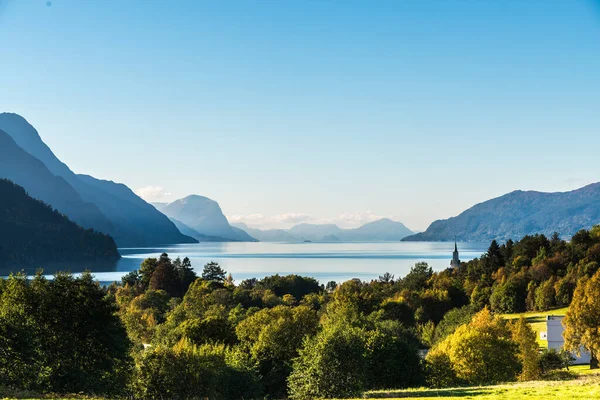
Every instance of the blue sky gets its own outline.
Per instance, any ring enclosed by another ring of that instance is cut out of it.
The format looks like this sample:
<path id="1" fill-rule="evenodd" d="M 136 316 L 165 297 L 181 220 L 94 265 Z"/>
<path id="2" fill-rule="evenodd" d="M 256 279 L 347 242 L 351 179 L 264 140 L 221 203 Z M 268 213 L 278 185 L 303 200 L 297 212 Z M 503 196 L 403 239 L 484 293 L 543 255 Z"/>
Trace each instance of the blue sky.
<path id="1" fill-rule="evenodd" d="M 600 180 L 600 2 L 591 0 L 467 1 L 323 1 L 160 1 L 0 0 L 0 110 L 20 113 L 38 128 L 43 139 L 74 171 L 122 182 L 152 198 L 166 202 L 195 192 L 216 199 L 230 219 L 262 227 L 285 227 L 297 222 L 335 222 L 349 227 L 381 217 L 392 217 L 419 231 L 435 219 L 453 216 L 472 205 L 516 189 L 559 191 L 573 189 Z"/>

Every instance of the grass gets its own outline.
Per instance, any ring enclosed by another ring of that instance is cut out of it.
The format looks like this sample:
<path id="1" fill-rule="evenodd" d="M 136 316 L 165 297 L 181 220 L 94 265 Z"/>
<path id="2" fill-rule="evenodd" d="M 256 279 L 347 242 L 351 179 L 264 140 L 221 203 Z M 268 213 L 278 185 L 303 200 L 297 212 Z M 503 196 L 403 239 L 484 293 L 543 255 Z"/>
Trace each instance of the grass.
<path id="1" fill-rule="evenodd" d="M 546 317 L 549 315 L 564 316 L 568 308 L 562 308 L 558 309 L 550 310 L 542 312 L 530 312 L 510 314 L 503 314 L 502 317 L 510 320 L 517 319 L 523 316 L 527 322 L 531 325 L 532 329 L 536 332 L 537 341 L 541 348 L 547 348 L 547 340 L 540 340 L 540 332 L 543 332 L 547 330 L 546 323 Z"/>
<path id="2" fill-rule="evenodd" d="M 552 380 L 524 382 L 487 386 L 440 389 L 412 389 L 392 391 L 379 391 L 367 393 L 363 398 L 370 399 L 378 399 L 382 398 L 391 399 L 417 398 L 423 400 L 430 400 L 443 398 L 445 400 L 458 400 L 475 399 L 479 400 L 520 399 L 587 399 L 600 398 L 600 370 L 591 370 L 588 365 L 572 367 L 569 372 L 559 371 L 548 378 Z"/>
<path id="3" fill-rule="evenodd" d="M 503 384 L 489 386 L 463 387 L 443 389 L 425 389 L 427 388 L 368 392 L 364 395 L 363 399 L 404 399 L 408 398 L 424 400 L 463 400 L 472 399 L 479 400 L 558 399 L 589 399 L 600 398 L 600 370 L 590 370 L 588 365 L 573 366 L 567 371 L 557 371 L 546 380 Z M 0 388 L 0 398 L 13 399 L 102 399 L 82 396 L 36 396 L 26 392 L 9 392 Z"/>

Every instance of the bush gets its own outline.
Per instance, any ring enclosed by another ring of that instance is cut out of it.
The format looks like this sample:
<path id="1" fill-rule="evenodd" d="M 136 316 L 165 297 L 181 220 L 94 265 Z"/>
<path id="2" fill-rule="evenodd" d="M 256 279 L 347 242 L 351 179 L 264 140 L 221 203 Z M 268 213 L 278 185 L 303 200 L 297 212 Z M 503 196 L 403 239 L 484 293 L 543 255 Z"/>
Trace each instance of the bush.
<path id="1" fill-rule="evenodd" d="M 366 364 L 367 370 L 365 379 L 368 390 L 396 388 L 404 388 L 423 384 L 423 375 L 420 358 L 418 354 L 418 340 L 396 321 L 383 321 L 377 324 L 377 328 L 367 333 L 366 352 Z"/>
<path id="2" fill-rule="evenodd" d="M 166 398 L 175 400 L 182 399 L 235 399 L 254 398 L 260 396 L 260 388 L 253 370 L 241 368 L 226 361 L 229 350 L 224 345 L 205 345 L 198 347 L 186 339 L 182 339 L 174 348 L 159 346 L 144 353 L 138 363 L 132 386 L 134 397 L 138 399 L 149 399 Z"/>
<path id="3" fill-rule="evenodd" d="M 297 359 L 294 361 L 293 370 L 288 380 L 291 399 L 338 398 L 358 397 L 366 389 L 364 356 L 366 339 L 364 330 L 358 328 L 340 325 L 324 330 L 314 337 L 306 339 Z"/>
<path id="4" fill-rule="evenodd" d="M 396 321 L 381 321 L 362 327 L 354 326 L 344 321 L 337 320 L 333 323 L 328 322 L 316 336 L 306 339 L 298 357 L 294 362 L 293 371 L 288 380 L 290 395 L 292 399 L 338 398 L 357 397 L 367 390 L 387 388 L 402 388 L 423 384 L 423 373 L 417 351 L 418 340 Z"/>
<path id="5" fill-rule="evenodd" d="M 462 383 L 457 376 L 454 370 L 449 355 L 443 352 L 434 352 L 427 355 L 425 364 L 427 381 L 428 386 L 439 388 L 457 386 Z"/>
<path id="6" fill-rule="evenodd" d="M 573 356 L 568 352 L 564 350 L 548 349 L 543 349 L 542 353 L 540 354 L 538 362 L 542 373 L 546 374 L 550 372 L 555 370 L 559 370 L 564 368 L 568 369 L 574 360 Z"/>

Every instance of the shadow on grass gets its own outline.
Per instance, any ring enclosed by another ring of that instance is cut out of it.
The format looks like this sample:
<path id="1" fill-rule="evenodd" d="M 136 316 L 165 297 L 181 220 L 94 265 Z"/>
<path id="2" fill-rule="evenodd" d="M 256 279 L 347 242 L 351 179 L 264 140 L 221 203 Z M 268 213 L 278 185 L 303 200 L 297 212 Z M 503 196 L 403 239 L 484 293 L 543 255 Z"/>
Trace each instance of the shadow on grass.
<path id="1" fill-rule="evenodd" d="M 484 387 L 464 387 L 466 388 L 434 389 L 430 389 L 425 391 L 403 390 L 397 390 L 386 392 L 379 392 L 367 393 L 364 398 L 366 399 L 389 398 L 409 398 L 432 397 L 457 397 L 480 396 L 490 394 L 493 392 L 489 389 Z"/>

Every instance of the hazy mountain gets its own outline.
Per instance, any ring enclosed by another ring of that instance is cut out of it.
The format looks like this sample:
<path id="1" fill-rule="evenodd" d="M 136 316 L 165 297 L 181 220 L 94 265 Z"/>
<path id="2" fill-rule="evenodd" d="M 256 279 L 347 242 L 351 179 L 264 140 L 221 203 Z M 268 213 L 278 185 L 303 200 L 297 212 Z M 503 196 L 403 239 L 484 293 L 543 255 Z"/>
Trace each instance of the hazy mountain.
<path id="1" fill-rule="evenodd" d="M 136 195 L 125 185 L 97 179 L 86 175 L 77 175 L 56 157 L 50 149 L 41 139 L 35 128 L 19 115 L 7 113 L 2 113 L 0 117 L 0 128 L 13 138 L 17 145 L 44 164 L 52 174 L 62 178 L 74 189 L 85 202 L 93 204 L 106 218 L 109 222 L 107 226 L 82 220 L 73 210 L 64 210 L 65 214 L 85 227 L 92 227 L 102 232 L 110 234 L 115 239 L 119 246 L 148 246 L 178 243 L 192 243 L 197 241 L 181 233 L 169 219 Z M 36 197 L 32 185 L 28 185 L 26 180 L 14 179 L 17 183 L 22 185 Z M 58 209 L 60 198 L 50 199 L 41 199 Z"/>
<path id="2" fill-rule="evenodd" d="M 99 231 L 106 232 L 112 231 L 113 226 L 106 216 L 93 204 L 84 201 L 74 188 L 62 178 L 56 176 L 49 171 L 45 164 L 18 146 L 8 134 L 0 129 L 0 178 L 6 178 L 23 187 L 31 196 L 48 204 L 59 211 L 69 216 L 71 220 L 87 228 L 93 228 Z"/>
<path id="3" fill-rule="evenodd" d="M 403 239 L 409 241 L 445 241 L 454 240 L 455 234 L 460 241 L 489 241 L 493 239 L 502 240 L 510 238 L 517 240 L 526 235 L 540 233 L 547 235 L 557 232 L 563 237 L 570 237 L 580 229 L 588 229 L 594 225 L 600 223 L 600 182 L 572 191 L 566 192 L 548 193 L 532 191 L 515 191 L 497 198 L 476 205 L 457 216 L 444 220 L 439 220 L 432 223 L 426 231 Z"/>
<path id="4" fill-rule="evenodd" d="M 222 237 L 214 236 L 209 236 L 201 234 L 188 226 L 182 222 L 174 218 L 170 218 L 170 219 L 180 231 L 184 234 L 194 238 L 201 242 L 219 242 L 230 241 L 230 240 Z"/>
<path id="5" fill-rule="evenodd" d="M 325 236 L 336 235 L 343 230 L 334 224 L 313 224 L 303 223 L 294 226 L 288 230 L 289 233 L 298 238 L 302 240 L 306 240 L 315 241 L 321 240 Z"/>
<path id="6" fill-rule="evenodd" d="M 297 242 L 301 240 L 287 231 L 282 229 L 276 229 L 264 230 L 252 228 L 249 227 L 243 223 L 235 223 L 231 226 L 241 229 L 257 240 L 267 242 Z"/>
<path id="7" fill-rule="evenodd" d="M 333 224 L 309 224 L 303 223 L 286 230 L 282 229 L 263 230 L 250 228 L 243 224 L 234 224 L 243 229 L 254 237 L 262 241 L 277 242 L 301 242 L 306 240 L 316 242 L 336 242 L 340 241 L 349 242 L 364 241 L 368 242 L 389 241 L 398 241 L 414 233 L 401 223 L 384 218 L 364 225 L 358 228 L 350 229 L 343 229 Z"/>
<path id="8" fill-rule="evenodd" d="M 399 241 L 408 236 L 413 234 L 413 232 L 400 222 L 395 221 L 385 218 L 369 223 L 355 229 L 346 229 L 334 235 L 343 241 Z"/>
<path id="9" fill-rule="evenodd" d="M 196 195 L 192 195 L 167 204 L 163 203 L 154 203 L 155 207 L 170 218 L 179 221 L 202 236 L 220 237 L 227 240 L 238 241 L 255 241 L 255 239 L 239 228 L 234 228 L 230 225 L 217 202 L 206 197 Z"/>
<path id="10" fill-rule="evenodd" d="M 20 268 L 33 265 L 37 266 L 59 262 L 114 261 L 120 258 L 115 242 L 110 236 L 84 229 L 71 221 L 65 216 L 44 203 L 29 196 L 23 188 L 5 179 L 0 179 L 0 266 L 12 266 Z"/>

